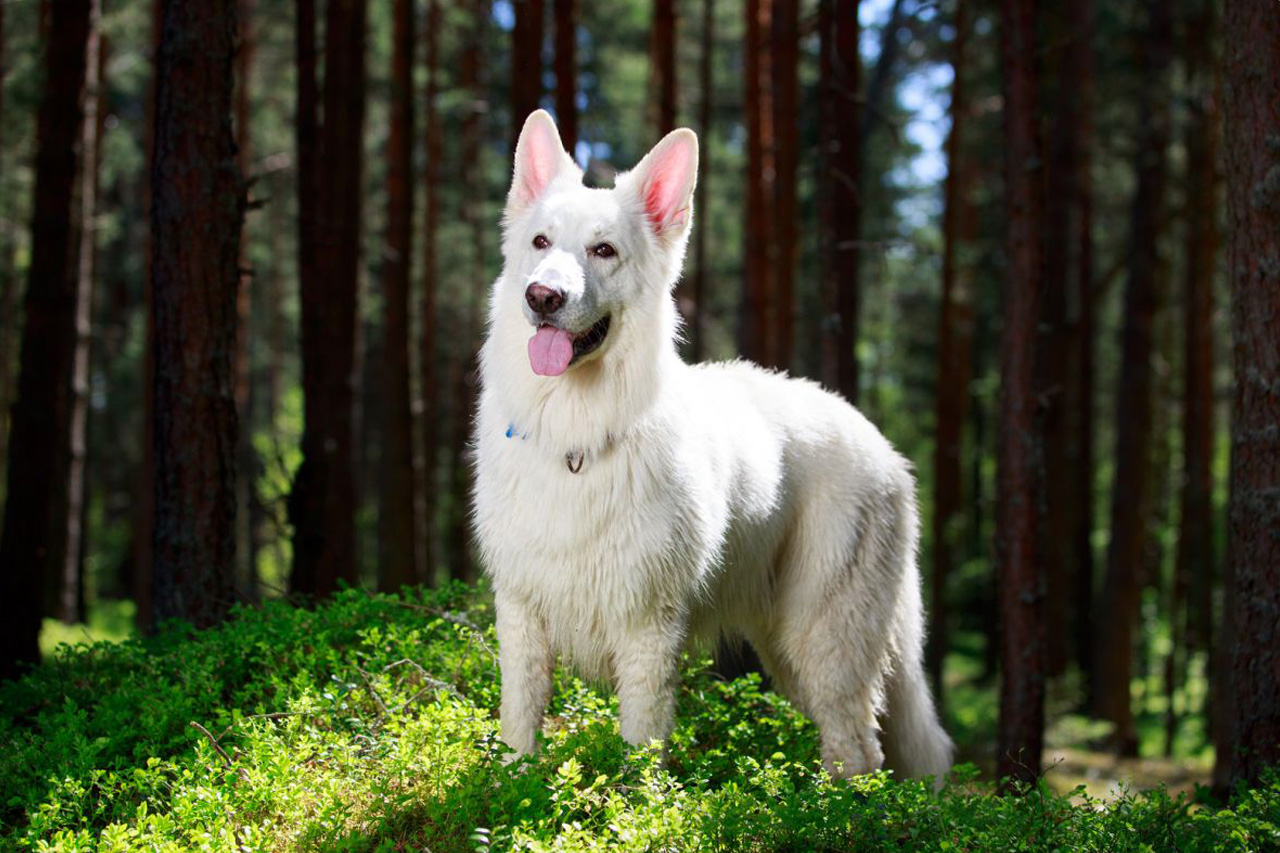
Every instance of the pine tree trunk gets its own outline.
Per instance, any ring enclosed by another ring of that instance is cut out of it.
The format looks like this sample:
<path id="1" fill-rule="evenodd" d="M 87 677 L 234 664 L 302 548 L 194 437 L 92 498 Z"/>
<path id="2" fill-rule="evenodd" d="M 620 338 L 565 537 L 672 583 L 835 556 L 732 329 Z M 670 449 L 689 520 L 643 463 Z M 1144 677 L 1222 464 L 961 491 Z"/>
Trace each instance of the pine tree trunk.
<path id="1" fill-rule="evenodd" d="M 702 142 L 699 153 L 699 172 L 695 193 L 695 217 L 706 213 L 712 148 L 710 138 L 713 89 L 712 72 L 715 0 L 703 0 L 700 44 L 698 129 Z M 703 360 L 705 347 L 704 315 L 708 273 L 706 246 L 708 223 L 704 221 L 694 226 L 694 270 L 691 287 L 680 304 L 680 310 L 688 322 L 689 357 L 695 363 Z"/>
<path id="2" fill-rule="evenodd" d="M 1235 626 L 1233 677 L 1235 751 L 1231 754 L 1232 780 L 1256 784 L 1264 767 L 1280 764 L 1280 652 L 1275 641 L 1280 632 L 1280 457 L 1280 342 L 1276 332 L 1280 311 L 1280 139 L 1280 18 L 1268 3 L 1231 2 L 1226 5 L 1224 32 L 1226 83 L 1224 119 L 1228 193 L 1234 392 L 1231 428 L 1231 476 L 1229 506 L 1229 548 L 1232 565 Z"/>
<path id="3" fill-rule="evenodd" d="M 782 1 L 774 4 L 771 38 L 773 69 L 774 183 L 773 206 L 775 214 L 774 231 L 775 244 L 774 267 L 775 308 L 773 320 L 774 332 L 774 364 L 783 369 L 791 368 L 793 354 L 793 322 L 794 278 L 797 255 L 798 222 L 797 189 L 799 150 L 799 3 Z"/>
<path id="4" fill-rule="evenodd" d="M 15 369 L 18 355 L 19 311 L 19 289 L 14 263 L 13 240 L 0 233 L 0 477 L 4 477 L 7 471 L 8 449 L 11 408 L 13 404 L 16 381 Z M 4 496 L 0 494 L 0 518 L 2 518 Z"/>
<path id="5" fill-rule="evenodd" d="M 96 253 L 96 212 L 99 183 L 102 73 L 101 0 L 92 0 L 90 31 L 86 51 L 86 76 L 79 163 L 77 276 L 74 350 L 71 382 L 70 439 L 67 484 L 67 530 L 57 613 L 59 619 L 68 625 L 85 621 L 84 555 L 87 539 L 87 446 L 89 405 L 89 380 Z"/>
<path id="6" fill-rule="evenodd" d="M 1076 215 L 1071 221 L 1071 239 L 1076 251 L 1076 264 L 1071 284 L 1077 321 L 1071 343 L 1068 407 L 1072 420 L 1074 456 L 1072 460 L 1073 494 L 1077 502 L 1069 550 L 1072 555 L 1073 643 L 1075 660 L 1088 690 L 1091 679 L 1094 632 L 1093 586 L 1094 474 L 1094 284 L 1093 279 L 1091 155 L 1093 143 L 1093 0 L 1071 0 L 1072 37 L 1067 66 L 1072 69 L 1076 100 L 1075 131 L 1077 142 L 1073 188 Z"/>
<path id="7" fill-rule="evenodd" d="M 1002 0 L 1001 42 L 1004 94 L 1004 131 L 1006 147 L 1007 250 L 1009 261 L 1003 297 L 1004 317 L 1001 347 L 1000 438 L 998 461 L 996 556 L 1000 598 L 1002 667 L 997 775 L 1003 779 L 1033 783 L 1039 774 L 1043 741 L 1044 703 L 1044 574 L 1037 546 L 1037 507 L 1040 484 L 1040 438 L 1036 429 L 1035 346 L 1042 273 L 1041 245 L 1042 205 L 1039 186 L 1042 160 L 1037 133 L 1037 97 L 1034 1 L 1030 0 Z"/>
<path id="8" fill-rule="evenodd" d="M 1223 602 L 1222 618 L 1218 630 L 1210 675 L 1212 688 L 1216 694 L 1211 725 L 1215 756 L 1212 780 L 1212 788 L 1215 796 L 1224 802 L 1229 796 L 1234 783 L 1235 770 L 1237 689 L 1234 671 L 1237 639 L 1238 606 L 1232 540 L 1230 532 L 1230 498 L 1228 498 L 1228 532 L 1222 570 Z M 1230 223 L 1230 183 L 1228 178 L 1228 223 Z"/>
<path id="9" fill-rule="evenodd" d="M 10 246 L 13 239 L 8 235 L 0 231 L 0 478 L 5 476 L 7 461 L 10 407 L 12 403 L 13 373 L 13 362 L 17 352 L 12 340 L 17 332 L 17 286 L 14 274 Z M 4 5 L 0 3 L 0 80 L 3 76 L 5 53 Z M 0 131 L 0 179 L 3 179 L 5 164 L 3 156 L 3 135 Z M 2 130 L 4 110 L 3 86 L 0 86 L 0 130 Z M 0 496 L 0 512 L 3 512 L 3 496 Z"/>
<path id="10" fill-rule="evenodd" d="M 291 213 L 283 203 L 267 206 L 268 261 L 255 296 L 253 313 L 260 316 L 261 341 L 264 349 L 263 368 L 254 383 L 254 405 L 255 418 L 270 451 L 266 454 L 254 454 L 259 478 L 278 460 L 281 441 L 279 419 L 286 375 L 285 359 L 290 346 L 286 338 L 286 320 L 285 316 L 287 249 Z M 255 489 L 251 496 L 251 547 L 254 554 L 255 578 L 258 564 L 258 556 L 268 546 L 275 566 L 288 566 L 288 559 L 283 553 L 279 519 L 275 502 L 264 501 Z M 277 177 L 273 181 L 272 196 L 284 192 Z"/>
<path id="11" fill-rule="evenodd" d="M 413 47 L 416 35 L 412 0 L 395 0 L 391 82 L 391 113 L 387 149 L 388 171 L 388 198 L 386 243 L 383 255 L 383 301 L 384 305 L 382 470 L 379 524 L 380 543 L 379 586 L 383 591 L 393 591 L 417 581 L 414 499 L 415 495 L 410 360 L 410 279 L 412 268 L 413 180 Z"/>
<path id="12" fill-rule="evenodd" d="M 439 187 L 443 149 L 437 103 L 439 92 L 439 40 L 441 13 L 439 0 L 428 0 L 425 40 L 426 82 L 424 141 L 425 161 L 423 173 L 424 204 L 423 263 L 423 283 L 421 307 L 420 398 L 422 474 L 421 478 L 423 525 L 421 548 L 424 567 L 423 580 L 434 585 L 439 557 L 436 493 L 439 486 L 438 459 L 439 382 L 437 352 L 436 286 L 439 273 L 437 258 L 437 240 L 440 202 Z"/>
<path id="13" fill-rule="evenodd" d="M 340 580 L 355 586 L 359 577 L 354 519 L 357 500 L 355 471 L 356 429 L 355 421 L 363 152 L 366 5 L 364 0 L 332 0 L 327 4 L 323 104 L 324 124 L 319 134 L 315 171 L 301 172 L 300 203 L 305 203 L 302 186 L 310 179 L 317 183 L 308 191 L 317 211 L 309 226 L 315 251 L 310 281 L 301 293 L 304 412 L 303 458 L 290 499 L 290 516 L 295 528 L 293 589 L 325 597 L 335 591 Z M 300 90 L 299 123 L 303 122 L 303 94 Z M 304 166 L 301 132 L 299 165 Z M 299 50 L 299 65 L 306 54 Z"/>
<path id="14" fill-rule="evenodd" d="M 1057 47 L 1049 50 L 1046 95 L 1049 100 L 1047 162 L 1045 206 L 1044 285 L 1040 310 L 1040 331 L 1037 386 L 1042 390 L 1039 413 L 1044 437 L 1044 539 L 1049 545 L 1043 551 L 1047 583 L 1046 608 L 1046 674 L 1053 678 L 1064 673 L 1069 656 L 1072 552 L 1074 521 L 1078 500 L 1073 491 L 1078 482 L 1072 475 L 1075 435 L 1070 423 L 1072 338 L 1074 331 L 1071 279 L 1075 259 L 1071 225 L 1078 199 L 1073 190 L 1079 174 L 1078 104 L 1072 60 L 1071 9 L 1054 5 L 1047 14 L 1050 43 Z"/>
<path id="15" fill-rule="evenodd" d="M 471 432 L 476 390 L 475 358 L 480 296 L 478 289 L 484 280 L 485 222 L 474 210 L 474 206 L 463 204 L 462 209 L 463 224 L 471 239 L 469 284 L 466 290 L 462 331 L 456 342 L 457 364 L 455 375 L 451 457 L 450 579 L 472 582 L 475 574 L 470 547 L 471 538 L 468 516 L 471 470 L 466 452 L 467 440 Z M 484 90 L 481 75 L 481 55 L 487 6 L 476 0 L 471 9 L 472 21 L 460 64 L 459 84 L 471 97 L 462 124 L 462 148 L 464 152 L 478 152 L 482 149 L 483 129 Z M 461 179 L 465 192 L 472 197 L 483 196 L 483 174 L 475 154 L 463 155 Z"/>
<path id="16" fill-rule="evenodd" d="M 237 423 L 234 384 L 239 245 L 244 206 L 244 188 L 237 169 L 232 123 L 237 0 L 214 0 L 198 8 L 181 0 L 165 0 L 159 57 L 153 190 L 156 493 L 154 602 L 156 619 L 183 618 L 202 628 L 222 621 L 235 599 L 234 535 Z"/>
<path id="17" fill-rule="evenodd" d="M 554 0 L 555 40 L 554 70 L 556 82 L 556 117 L 563 145 L 571 155 L 575 154 L 578 140 L 577 79 L 577 59 L 576 55 L 577 25 L 576 0 Z"/>
<path id="18" fill-rule="evenodd" d="M 0 680 L 12 678 L 39 659 L 38 643 L 45 581 L 62 567 L 57 558 L 65 552 L 66 518 L 56 513 L 65 503 L 71 377 L 73 368 L 76 296 L 76 275 L 71 224 L 76 160 L 76 141 L 82 117 L 81 98 L 86 76 L 86 48 L 90 32 L 91 0 L 68 0 L 51 5 L 50 37 L 46 51 L 44 93 L 38 115 L 31 258 L 24 302 L 25 324 L 22 337 L 17 397 L 11 415 L 4 524 L 0 537 Z"/>
<path id="19" fill-rule="evenodd" d="M 295 0 L 295 67 L 297 91 L 294 128 L 297 165 L 298 255 L 297 262 L 299 282 L 315 282 L 318 255 L 317 212 L 320 177 L 319 170 L 319 90 L 317 76 L 316 22 L 315 0 Z M 297 472 L 288 501 L 288 516 L 295 529 L 295 540 L 300 532 L 299 524 L 314 524 L 322 506 L 322 497 L 302 479 L 308 470 L 305 458 L 302 467 Z M 295 552 L 289 582 L 292 593 L 317 594 L 317 550 L 321 543 L 317 542 L 303 549 L 304 557 Z M 304 399 L 319 369 L 306 369 L 306 325 L 317 322 L 305 287 L 300 286 L 298 297 L 302 317 L 303 381 Z"/>
<path id="20" fill-rule="evenodd" d="M 1153 326 L 1160 301 L 1158 238 L 1161 232 L 1167 167 L 1165 151 L 1169 140 L 1169 96 L 1167 80 L 1171 46 L 1171 25 L 1167 3 L 1149 0 L 1149 29 L 1139 43 L 1140 93 L 1139 113 L 1144 116 L 1138 149 L 1137 178 L 1131 221 L 1132 258 L 1125 298 L 1121 374 L 1116 421 L 1116 461 L 1106 582 L 1098 624 L 1096 711 L 1115 726 L 1112 745 L 1123 755 L 1137 755 L 1137 742 L 1130 704 L 1133 634 L 1138 614 L 1141 570 L 1149 517 L 1153 502 L 1151 475 Z"/>
<path id="21" fill-rule="evenodd" d="M 1174 491 L 1170 433 L 1174 429 L 1169 406 L 1153 406 L 1151 455 L 1151 510 L 1148 514 L 1139 584 L 1142 589 L 1151 589 L 1164 618 L 1172 628 L 1184 609 L 1173 573 L 1167 570 L 1167 554 L 1162 533 L 1174 524 L 1171 515 Z M 1173 347 L 1173 318 L 1169 304 L 1163 304 L 1157 312 L 1153 335 L 1153 401 L 1175 400 L 1177 396 L 1169 363 Z M 1175 630 L 1171 652 L 1162 660 L 1157 660 L 1153 644 L 1139 640 L 1137 647 L 1139 666 L 1137 676 L 1145 683 L 1151 683 L 1158 667 L 1166 681 L 1168 710 L 1172 712 L 1175 688 L 1172 665 L 1179 649 Z M 1146 691 L 1144 713 L 1157 717 L 1154 705 L 1161 702 L 1156 690 Z M 1162 265 L 1160 276 L 1168 278 L 1168 268 Z"/>
<path id="22" fill-rule="evenodd" d="M 858 396 L 858 369 L 856 352 L 859 320 L 859 245 L 862 207 L 861 182 L 862 169 L 861 126 L 864 117 L 860 97 L 861 61 L 859 53 L 858 0 L 821 0 L 819 19 L 820 36 L 821 120 L 821 204 L 824 320 L 823 325 L 823 381 L 855 404 Z"/>
<path id="23" fill-rule="evenodd" d="M 936 394 L 934 470 L 933 561 L 931 617 L 928 652 L 928 665 L 936 698 L 943 700 L 943 664 L 949 638 L 947 584 L 959 550 L 959 529 L 963 516 L 961 455 L 963 430 L 969 399 L 971 361 L 973 300 L 971 264 L 958 261 L 957 254 L 973 241 L 976 223 L 974 206 L 970 197 L 973 168 L 962 142 L 967 122 L 966 51 L 969 34 L 969 10 L 966 0 L 958 0 L 955 13 L 955 41 L 953 45 L 953 79 L 950 104 L 951 126 L 946 145 L 948 172 L 944 187 L 942 287 L 939 327 L 938 375 Z"/>
<path id="24" fill-rule="evenodd" d="M 512 33 L 512 77 L 511 82 L 512 126 L 511 149 L 513 152 L 519 132 L 527 116 L 538 108 L 542 91 L 542 53 L 544 10 L 544 0 L 511 0 L 515 18 Z"/>
<path id="25" fill-rule="evenodd" d="M 153 593 L 155 504 L 155 325 L 153 273 L 152 261 L 154 254 L 152 229 L 148 226 L 144 240 L 143 274 L 144 346 L 141 371 L 143 408 L 141 459 L 135 491 L 135 508 L 132 533 L 133 593 L 136 608 L 135 623 L 140 632 L 149 633 L 155 628 Z M 144 146 L 145 156 L 142 180 L 142 203 L 149 224 L 152 217 L 152 178 L 155 148 L 155 106 L 159 69 L 158 64 L 163 22 L 163 0 L 151 0 L 151 68 L 145 112 Z"/>
<path id="26" fill-rule="evenodd" d="M 1213 509 L 1214 388 L 1213 290 L 1219 243 L 1217 187 L 1219 114 L 1216 93 L 1216 63 L 1212 47 L 1218 29 L 1214 1 L 1201 0 L 1186 21 L 1185 61 L 1188 82 L 1190 116 L 1186 132 L 1187 169 L 1186 260 L 1183 295 L 1183 471 L 1176 581 L 1186 593 L 1190 605 L 1185 619 L 1185 653 L 1200 650 L 1212 661 L 1212 606 L 1215 571 L 1213 547 L 1214 514 Z M 1175 639 L 1180 626 L 1175 622 Z"/>
<path id="27" fill-rule="evenodd" d="M 659 138 L 676 128 L 676 15 L 675 0 L 653 0 L 653 35 L 650 90 L 656 97 L 656 121 Z"/>
<path id="28" fill-rule="evenodd" d="M 743 356 L 766 366 L 774 364 L 774 313 L 772 188 L 769 178 L 772 173 L 772 109 L 768 83 L 771 71 L 766 40 L 770 25 L 772 0 L 749 0 L 746 4 L 746 51 L 745 110 L 747 129 L 746 245 L 744 251 L 744 298 L 741 305 L 740 350 Z"/>
<path id="29" fill-rule="evenodd" d="M 236 301 L 238 330 L 234 360 L 234 381 L 237 415 L 241 428 L 237 451 L 239 476 L 236 485 L 236 565 L 237 587 L 248 600 L 258 599 L 258 582 L 252 532 L 252 508 L 258 461 L 253 445 L 253 410 L 251 366 L 251 335 L 250 310 L 254 280 L 250 251 L 249 231 L 246 220 L 241 232 L 238 285 Z M 239 40 L 235 58 L 235 126 L 238 170 L 249 193 L 253 190 L 253 158 L 250 122 L 252 101 L 250 84 L 255 55 L 255 44 L 253 22 L 256 0 L 238 0 Z"/>

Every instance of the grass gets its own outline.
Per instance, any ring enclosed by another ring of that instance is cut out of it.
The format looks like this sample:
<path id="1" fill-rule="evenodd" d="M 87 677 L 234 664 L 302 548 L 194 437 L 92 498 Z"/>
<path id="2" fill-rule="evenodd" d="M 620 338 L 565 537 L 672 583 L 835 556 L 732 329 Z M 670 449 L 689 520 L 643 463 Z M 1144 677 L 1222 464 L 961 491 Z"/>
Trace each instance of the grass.
<path id="1" fill-rule="evenodd" d="M 699 660 L 688 660 L 679 700 L 679 720 L 665 762 L 655 750 L 627 748 L 618 736 L 614 698 L 560 670 L 545 739 L 538 757 L 513 763 L 497 737 L 498 676 L 489 602 L 482 594 L 457 586 L 439 591 L 375 597 L 351 590 L 312 611 L 275 602 L 239 611 L 226 626 L 202 633 L 174 624 L 152 639 L 65 647 L 24 680 L 0 688 L 0 849 L 61 851 L 196 850 L 434 851 L 599 849 L 764 851 L 835 850 L 1005 851 L 1026 850 L 1145 851 L 1280 851 L 1280 779 L 1237 795 L 1229 810 L 1157 790 L 1139 793 L 1123 790 L 1105 803 L 1079 788 L 1062 795 L 1045 783 L 1021 796 L 998 796 L 971 765 L 959 768 L 943 791 L 880 774 L 835 783 L 820 771 L 814 727 L 752 677 L 724 684 Z M 991 707 L 953 690 L 950 715 L 971 715 L 969 733 L 989 724 Z"/>

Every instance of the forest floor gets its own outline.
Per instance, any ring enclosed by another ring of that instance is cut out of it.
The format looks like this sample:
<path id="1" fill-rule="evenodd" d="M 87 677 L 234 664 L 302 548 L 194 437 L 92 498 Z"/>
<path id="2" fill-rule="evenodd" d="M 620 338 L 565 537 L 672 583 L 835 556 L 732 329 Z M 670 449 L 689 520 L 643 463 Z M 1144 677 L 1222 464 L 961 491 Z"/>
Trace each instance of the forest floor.
<path id="1" fill-rule="evenodd" d="M 1172 797 L 1181 793 L 1194 794 L 1197 785 L 1206 786 L 1211 782 L 1212 765 L 1199 758 L 1120 758 L 1110 752 L 1074 747 L 1047 748 L 1044 756 L 1045 780 L 1059 793 L 1070 793 L 1080 786 L 1094 799 L 1112 799 L 1119 795 L 1123 786 L 1139 790 L 1151 789 L 1164 785 Z"/>
<path id="2" fill-rule="evenodd" d="M 820 770 L 818 730 L 753 675 L 725 683 L 703 658 L 686 660 L 669 750 L 631 749 L 618 736 L 616 698 L 558 668 L 548 726 L 538 754 L 511 765 L 497 736 L 498 673 L 491 598 L 461 585 L 389 596 L 347 591 L 311 610 L 276 601 L 239 609 L 225 625 L 202 632 L 177 624 L 145 640 L 107 640 L 123 623 L 51 628 L 72 643 L 20 681 L 0 685 L 0 849 L 87 853 L 140 849 L 178 853 L 202 845 L 207 849 L 382 851 L 426 848 L 434 851 L 615 849 L 779 853 L 784 850 L 983 851 L 1069 850 L 1102 853 L 1280 850 L 1280 775 L 1223 803 L 1175 796 L 1203 777 L 1194 762 L 1120 762 L 1089 749 L 1106 733 L 1068 711 L 1079 704 L 1068 695 L 1050 695 L 1049 768 L 1040 787 L 1005 797 L 989 782 L 996 692 L 986 679 L 964 677 L 980 659 L 961 641 L 947 667 L 946 721 L 960 748 L 959 763 L 940 792 L 919 780 L 896 780 L 883 773 L 834 782 Z M 1140 717 L 1140 728 L 1154 736 L 1156 716 Z M 1176 747 L 1197 742 L 1193 726 Z"/>
<path id="3" fill-rule="evenodd" d="M 1213 766 L 1212 754 L 1160 756 L 1148 754 L 1138 758 L 1124 758 L 1098 745 L 1105 740 L 1105 727 L 1072 713 L 1053 713 L 1052 707 L 1043 764 L 1045 781 L 1059 794 L 1070 794 L 1082 786 L 1087 796 L 1095 800 L 1114 800 L 1126 791 L 1141 791 L 1165 787 L 1171 796 L 1195 793 L 1196 787 L 1210 785 Z M 995 722 L 998 702 L 994 684 L 979 676 L 979 636 L 968 633 L 956 636 L 955 651 L 948 659 L 947 691 L 961 710 L 952 710 L 947 723 L 959 746 L 959 759 L 976 764 L 988 778 L 994 771 Z M 94 607 L 91 623 L 70 625 L 48 618 L 41 636 L 42 651 L 48 659 L 59 646 L 125 641 L 131 636 L 134 611 L 131 601 L 101 601 Z M 1050 696 L 1050 705 L 1062 708 L 1078 699 L 1069 685 Z"/>

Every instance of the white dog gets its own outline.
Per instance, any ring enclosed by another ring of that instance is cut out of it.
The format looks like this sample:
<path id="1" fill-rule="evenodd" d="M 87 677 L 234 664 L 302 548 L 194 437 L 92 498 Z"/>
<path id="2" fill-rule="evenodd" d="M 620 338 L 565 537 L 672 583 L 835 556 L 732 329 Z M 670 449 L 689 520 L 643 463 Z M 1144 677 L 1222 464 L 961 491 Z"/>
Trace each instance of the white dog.
<path id="1" fill-rule="evenodd" d="M 923 620 L 916 555 L 918 520 L 909 465 L 855 408 L 817 386 L 741 362 L 690 366 L 676 354 L 677 314 L 672 295 L 690 233 L 698 138 L 686 128 L 672 132 L 611 189 L 586 188 L 548 113 L 530 115 L 519 139 L 504 221 L 504 268 L 493 289 L 487 337 L 482 349 L 474 513 L 483 559 L 495 592 L 502 684 L 502 738 L 520 754 L 535 749 L 558 652 L 588 677 L 613 680 L 619 696 L 621 735 L 633 745 L 666 738 L 672 730 L 680 652 L 690 641 L 710 643 L 722 634 L 747 637 L 776 683 L 820 727 L 824 763 L 834 775 L 851 776 L 889 764 L 904 775 L 939 777 L 949 769 L 953 747 L 938 722 L 921 667 Z"/>

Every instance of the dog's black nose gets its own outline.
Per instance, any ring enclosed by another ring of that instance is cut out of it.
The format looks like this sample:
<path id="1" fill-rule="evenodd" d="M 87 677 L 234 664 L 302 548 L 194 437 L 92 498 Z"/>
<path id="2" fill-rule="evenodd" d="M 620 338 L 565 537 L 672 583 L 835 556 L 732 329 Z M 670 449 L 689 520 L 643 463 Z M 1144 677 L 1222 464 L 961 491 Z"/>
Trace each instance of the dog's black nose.
<path id="1" fill-rule="evenodd" d="M 552 314 L 564 304 L 564 294 L 560 291 L 537 283 L 528 286 L 525 296 L 527 303 L 534 312 L 544 316 Z"/>

